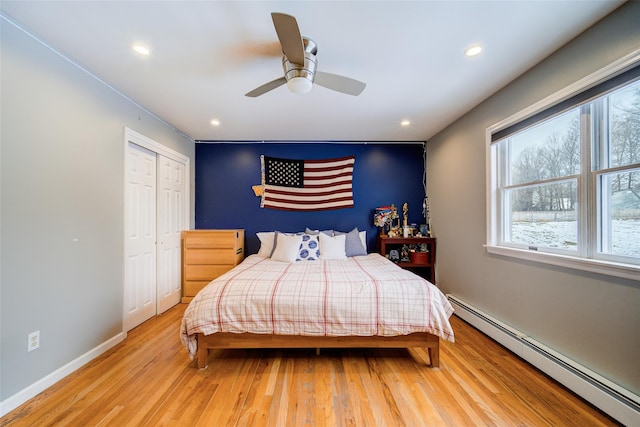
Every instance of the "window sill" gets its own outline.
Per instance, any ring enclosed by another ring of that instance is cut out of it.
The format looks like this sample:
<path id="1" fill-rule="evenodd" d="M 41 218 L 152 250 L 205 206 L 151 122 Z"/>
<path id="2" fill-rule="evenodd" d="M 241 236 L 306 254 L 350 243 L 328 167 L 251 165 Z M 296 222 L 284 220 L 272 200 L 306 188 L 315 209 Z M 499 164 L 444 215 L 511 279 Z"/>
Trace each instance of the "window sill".
<path id="1" fill-rule="evenodd" d="M 509 257 L 558 266 L 595 273 L 638 281 L 640 278 L 640 266 L 631 265 L 598 260 L 580 258 L 568 256 L 533 251 L 492 245 L 484 245 L 489 253 Z"/>

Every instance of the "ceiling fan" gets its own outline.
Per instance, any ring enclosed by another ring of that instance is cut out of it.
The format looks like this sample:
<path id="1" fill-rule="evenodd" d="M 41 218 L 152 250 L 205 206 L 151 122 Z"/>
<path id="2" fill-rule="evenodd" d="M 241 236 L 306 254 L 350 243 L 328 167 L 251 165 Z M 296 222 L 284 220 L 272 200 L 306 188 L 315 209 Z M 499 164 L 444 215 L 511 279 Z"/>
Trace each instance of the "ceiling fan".
<path id="1" fill-rule="evenodd" d="M 282 62 L 284 76 L 271 81 L 260 86 L 245 94 L 248 97 L 257 97 L 278 87 L 285 84 L 292 92 L 302 94 L 310 91 L 314 83 L 332 90 L 355 96 L 359 95 L 367 85 L 363 82 L 343 76 L 326 72 L 316 71 L 317 63 L 316 56 L 318 47 L 314 41 L 306 37 L 302 37 L 295 17 L 286 14 L 273 12 L 272 18 L 283 53 Z"/>

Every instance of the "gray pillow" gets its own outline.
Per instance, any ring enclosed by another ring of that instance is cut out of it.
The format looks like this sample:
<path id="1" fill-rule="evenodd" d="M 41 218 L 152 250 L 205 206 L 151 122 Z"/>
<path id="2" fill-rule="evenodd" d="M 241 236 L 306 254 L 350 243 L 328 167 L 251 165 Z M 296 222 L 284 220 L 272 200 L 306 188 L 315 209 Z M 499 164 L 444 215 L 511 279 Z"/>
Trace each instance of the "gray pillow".
<path id="1" fill-rule="evenodd" d="M 323 231 L 317 230 L 313 230 L 307 227 L 305 230 L 305 234 L 313 235 L 317 235 L 321 233 L 321 232 L 329 236 L 333 236 L 334 235 L 334 231 L 332 230 L 321 230 Z"/>
<path id="2" fill-rule="evenodd" d="M 347 233 L 336 231 L 335 234 L 338 235 L 342 234 L 346 234 L 345 247 L 346 256 L 349 257 L 356 256 L 367 255 L 366 249 L 363 247 L 359 232 L 357 228 L 355 228 Z"/>

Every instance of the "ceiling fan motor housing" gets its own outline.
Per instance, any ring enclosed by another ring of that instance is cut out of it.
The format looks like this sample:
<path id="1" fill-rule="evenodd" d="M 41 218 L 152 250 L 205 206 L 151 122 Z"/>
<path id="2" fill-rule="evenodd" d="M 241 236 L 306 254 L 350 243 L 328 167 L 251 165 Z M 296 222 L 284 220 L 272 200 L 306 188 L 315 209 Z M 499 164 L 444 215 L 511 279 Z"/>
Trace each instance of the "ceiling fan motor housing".
<path id="1" fill-rule="evenodd" d="M 317 61 L 316 56 L 317 50 L 317 46 L 315 42 L 309 38 L 303 37 L 302 39 L 305 51 L 304 52 L 304 64 L 298 64 L 292 63 L 284 54 L 282 58 L 282 65 L 287 82 L 292 79 L 298 77 L 306 78 L 308 80 L 313 83 L 317 66 Z"/>
<path id="2" fill-rule="evenodd" d="M 313 82 L 317 65 L 315 55 L 305 52 L 305 57 L 304 64 L 295 64 L 290 62 L 286 56 L 283 56 L 282 60 L 282 64 L 286 80 L 288 81 L 293 78 L 302 77 L 307 79 Z"/>

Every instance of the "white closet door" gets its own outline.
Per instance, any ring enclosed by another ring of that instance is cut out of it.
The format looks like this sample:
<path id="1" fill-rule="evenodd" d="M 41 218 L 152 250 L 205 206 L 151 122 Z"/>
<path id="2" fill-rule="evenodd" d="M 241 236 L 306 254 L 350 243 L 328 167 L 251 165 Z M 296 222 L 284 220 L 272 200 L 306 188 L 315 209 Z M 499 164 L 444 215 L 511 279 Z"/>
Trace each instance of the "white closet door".
<path id="1" fill-rule="evenodd" d="M 185 182 L 185 164 L 184 164 L 158 154 L 157 228 L 158 246 L 157 291 L 157 313 L 160 314 L 180 302 L 181 294 L 181 233 L 185 219 L 184 204 L 186 187 Z"/>
<path id="2" fill-rule="evenodd" d="M 125 331 L 129 330 L 155 315 L 156 311 L 156 196 L 157 189 L 156 180 L 156 154 L 137 145 L 129 143 L 126 156 L 126 177 L 125 204 L 126 208 L 125 229 L 125 284 L 124 307 L 124 321 Z"/>

